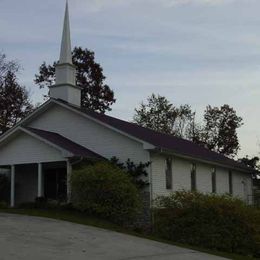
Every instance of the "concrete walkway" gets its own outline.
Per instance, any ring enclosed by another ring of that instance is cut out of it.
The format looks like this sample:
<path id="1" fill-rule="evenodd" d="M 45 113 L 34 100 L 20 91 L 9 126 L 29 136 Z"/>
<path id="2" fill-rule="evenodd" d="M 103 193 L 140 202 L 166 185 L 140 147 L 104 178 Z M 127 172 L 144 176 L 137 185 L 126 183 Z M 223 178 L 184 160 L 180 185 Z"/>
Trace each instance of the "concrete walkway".
<path id="1" fill-rule="evenodd" d="M 22 259 L 31 260 L 82 260 L 80 259 L 88 260 L 138 260 L 142 259 L 155 260 L 170 260 L 174 259 L 179 260 L 191 259 L 205 260 L 203 259 L 215 260 L 223 258 L 202 253 L 191 250 L 165 244 L 124 234 L 87 226 L 75 224 L 68 222 L 36 217 L 33 217 L 0 213 L 0 260 L 11 260 Z"/>

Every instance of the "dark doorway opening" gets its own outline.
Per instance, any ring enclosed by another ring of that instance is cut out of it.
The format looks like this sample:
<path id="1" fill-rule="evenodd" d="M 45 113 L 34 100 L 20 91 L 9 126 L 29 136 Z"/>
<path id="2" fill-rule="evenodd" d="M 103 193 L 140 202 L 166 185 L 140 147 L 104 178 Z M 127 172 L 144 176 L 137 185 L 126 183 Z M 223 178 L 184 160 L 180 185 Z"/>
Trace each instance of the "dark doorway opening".
<path id="1" fill-rule="evenodd" d="M 46 169 L 44 172 L 44 185 L 45 197 L 48 199 L 58 200 L 61 201 L 65 201 L 67 197 L 67 177 L 66 168 L 57 168 L 53 169 Z"/>

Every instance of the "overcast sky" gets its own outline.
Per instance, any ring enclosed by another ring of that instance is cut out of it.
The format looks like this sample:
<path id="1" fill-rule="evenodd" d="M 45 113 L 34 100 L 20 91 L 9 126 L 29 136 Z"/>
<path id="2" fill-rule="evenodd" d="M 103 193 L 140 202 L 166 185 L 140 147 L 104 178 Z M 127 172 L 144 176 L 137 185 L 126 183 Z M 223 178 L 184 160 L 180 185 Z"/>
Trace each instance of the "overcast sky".
<path id="1" fill-rule="evenodd" d="M 70 0 L 70 6 L 72 45 L 86 47 L 94 51 L 96 55 L 96 61 L 102 65 L 108 84 L 115 92 L 117 102 L 113 105 L 111 115 L 131 121 L 136 106 L 143 100 L 153 93 L 164 95 L 174 104 L 190 104 L 200 118 L 206 105 L 219 106 L 226 103 L 232 106 L 244 120 L 244 125 L 239 131 L 241 147 L 240 155 L 254 155 L 259 153 L 260 130 L 260 119 L 259 115 L 260 107 L 260 0 Z M 0 51 L 4 52 L 9 59 L 17 59 L 23 67 L 23 71 L 19 75 L 20 82 L 29 88 L 34 102 L 42 102 L 42 93 L 33 82 L 34 76 L 43 60 L 49 63 L 58 60 L 65 4 L 65 0 L 0 0 Z"/>

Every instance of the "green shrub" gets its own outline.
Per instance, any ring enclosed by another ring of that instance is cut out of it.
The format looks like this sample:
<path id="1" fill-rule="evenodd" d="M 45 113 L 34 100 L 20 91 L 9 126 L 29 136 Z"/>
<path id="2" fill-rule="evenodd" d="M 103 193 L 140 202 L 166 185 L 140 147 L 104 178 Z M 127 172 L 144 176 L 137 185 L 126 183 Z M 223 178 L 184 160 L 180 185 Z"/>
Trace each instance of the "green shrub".
<path id="1" fill-rule="evenodd" d="M 243 254 L 259 254 L 260 230 L 260 211 L 252 207 L 245 205 L 241 200 L 233 198 L 227 195 L 217 195 L 197 193 L 182 191 L 178 191 L 167 197 L 160 197 L 156 199 L 154 213 L 154 230 L 156 234 L 164 238 L 177 242 L 218 250 Z"/>
<path id="2" fill-rule="evenodd" d="M 108 162 L 98 162 L 98 163 L 84 167 L 73 172 L 71 180 L 72 196 L 72 203 L 75 208 L 82 211 L 105 218 L 118 223 L 128 223 L 133 220 L 137 215 L 141 206 L 139 194 L 137 189 L 128 176 L 120 169 L 116 166 Z"/>

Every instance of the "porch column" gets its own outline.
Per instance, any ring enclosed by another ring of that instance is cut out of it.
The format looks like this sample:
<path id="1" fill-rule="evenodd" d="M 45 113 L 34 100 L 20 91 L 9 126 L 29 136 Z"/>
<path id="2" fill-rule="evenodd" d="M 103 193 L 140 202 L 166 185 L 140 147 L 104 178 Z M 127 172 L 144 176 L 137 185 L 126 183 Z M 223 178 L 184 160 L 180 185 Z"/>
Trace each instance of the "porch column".
<path id="1" fill-rule="evenodd" d="M 11 165 L 11 187 L 10 202 L 10 206 L 13 207 L 15 206 L 15 165 Z"/>
<path id="2" fill-rule="evenodd" d="M 44 195 L 43 192 L 43 180 L 42 167 L 42 163 L 38 163 L 38 195 L 36 196 L 41 197 Z"/>
<path id="3" fill-rule="evenodd" d="M 70 202 L 71 200 L 71 183 L 70 183 L 72 171 L 72 166 L 69 160 L 67 160 L 67 201 Z"/>

